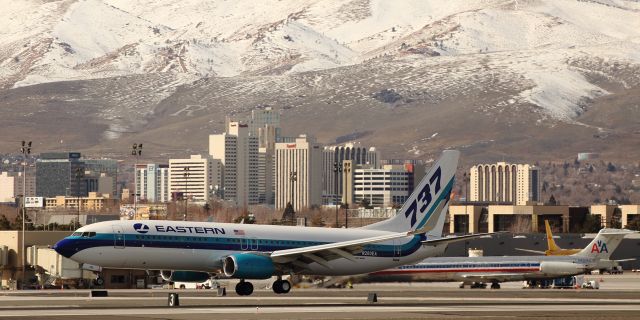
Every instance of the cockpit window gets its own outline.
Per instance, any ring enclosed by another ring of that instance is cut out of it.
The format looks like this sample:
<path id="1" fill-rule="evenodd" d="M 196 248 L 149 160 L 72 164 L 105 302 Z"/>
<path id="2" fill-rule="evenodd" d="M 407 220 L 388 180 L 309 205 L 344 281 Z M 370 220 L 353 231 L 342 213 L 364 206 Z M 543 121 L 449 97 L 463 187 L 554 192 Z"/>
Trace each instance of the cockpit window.
<path id="1" fill-rule="evenodd" d="M 70 236 L 81 236 L 82 234 L 82 232 L 75 232 Z"/>
<path id="2" fill-rule="evenodd" d="M 94 237 L 96 236 L 96 232 L 83 232 L 82 234 L 81 232 L 81 237 L 86 238 Z"/>

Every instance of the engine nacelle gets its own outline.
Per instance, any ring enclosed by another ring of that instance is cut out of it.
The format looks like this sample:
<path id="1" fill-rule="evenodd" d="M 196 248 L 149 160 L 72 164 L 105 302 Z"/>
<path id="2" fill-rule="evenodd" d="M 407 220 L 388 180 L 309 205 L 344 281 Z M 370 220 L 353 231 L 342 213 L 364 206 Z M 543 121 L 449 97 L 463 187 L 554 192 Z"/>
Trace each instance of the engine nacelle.
<path id="1" fill-rule="evenodd" d="M 226 257 L 223 263 L 223 270 L 226 276 L 241 279 L 266 279 L 271 277 L 275 271 L 275 267 L 271 258 L 264 256 L 246 253 L 248 254 L 233 254 Z"/>
<path id="2" fill-rule="evenodd" d="M 547 261 L 540 264 L 540 272 L 541 272 L 547 275 L 572 275 L 579 274 L 584 272 L 586 268 L 584 265 L 571 262 L 551 261 Z"/>
<path id="3" fill-rule="evenodd" d="M 210 277 L 209 273 L 205 272 L 190 271 L 172 270 L 161 270 L 160 274 L 162 278 L 166 281 L 181 282 L 194 282 L 198 283 L 207 281 Z"/>

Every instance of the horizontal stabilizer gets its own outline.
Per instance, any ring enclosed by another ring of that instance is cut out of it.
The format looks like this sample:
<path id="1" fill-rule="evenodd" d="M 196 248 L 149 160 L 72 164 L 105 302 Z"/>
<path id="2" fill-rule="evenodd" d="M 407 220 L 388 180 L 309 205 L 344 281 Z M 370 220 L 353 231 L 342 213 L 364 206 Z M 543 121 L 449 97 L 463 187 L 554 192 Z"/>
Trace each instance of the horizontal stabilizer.
<path id="1" fill-rule="evenodd" d="M 531 253 L 543 255 L 546 255 L 546 252 L 542 251 L 534 250 L 519 248 L 515 248 L 515 250 Z"/>
<path id="2" fill-rule="evenodd" d="M 489 235 L 498 234 L 496 233 L 480 233 L 478 234 L 467 235 L 461 236 L 447 237 L 436 239 L 422 241 L 423 246 L 424 245 L 437 245 L 445 243 L 452 243 L 469 239 L 476 238 Z"/>

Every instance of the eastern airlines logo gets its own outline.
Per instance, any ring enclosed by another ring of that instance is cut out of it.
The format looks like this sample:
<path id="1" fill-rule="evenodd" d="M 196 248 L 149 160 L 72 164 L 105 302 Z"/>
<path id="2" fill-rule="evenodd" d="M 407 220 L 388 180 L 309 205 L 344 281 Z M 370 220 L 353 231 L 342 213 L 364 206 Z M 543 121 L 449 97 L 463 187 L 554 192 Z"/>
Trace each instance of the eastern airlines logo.
<path id="1" fill-rule="evenodd" d="M 605 242 L 601 240 L 598 240 L 597 242 L 593 244 L 592 248 L 591 253 L 608 253 L 608 250 Z"/>
<path id="2" fill-rule="evenodd" d="M 225 230 L 224 228 L 210 227 L 206 227 L 182 226 L 178 225 L 174 226 L 168 225 L 166 226 L 162 225 L 155 225 L 154 227 L 156 232 L 161 233 L 185 233 L 208 234 L 226 234 Z M 135 230 L 139 233 L 145 234 L 150 230 L 149 226 L 141 223 L 135 223 L 133 226 Z"/>
<path id="3" fill-rule="evenodd" d="M 146 225 L 141 223 L 135 223 L 133 226 L 135 231 L 136 231 L 139 233 L 145 234 L 146 233 L 149 231 L 149 226 Z"/>

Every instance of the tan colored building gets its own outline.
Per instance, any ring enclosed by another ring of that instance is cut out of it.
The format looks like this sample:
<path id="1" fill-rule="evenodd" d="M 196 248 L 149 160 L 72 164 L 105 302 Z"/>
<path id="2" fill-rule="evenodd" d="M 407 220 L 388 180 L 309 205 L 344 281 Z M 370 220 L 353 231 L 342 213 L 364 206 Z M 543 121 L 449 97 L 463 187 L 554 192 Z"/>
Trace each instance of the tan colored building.
<path id="1" fill-rule="evenodd" d="M 595 215 L 600 217 L 601 225 L 603 227 L 612 227 L 612 223 L 615 219 L 619 219 L 619 217 L 615 217 L 615 214 L 619 209 L 617 205 L 602 205 L 591 205 L 590 210 L 591 215 Z"/>
<path id="2" fill-rule="evenodd" d="M 544 231 L 544 220 L 546 219 L 562 225 L 562 232 L 568 232 L 569 228 L 569 206 L 565 205 L 526 205 L 522 206 L 500 205 L 488 205 L 488 232 L 507 231 L 524 232 L 529 224 L 530 231 L 535 233 Z"/>
<path id="3" fill-rule="evenodd" d="M 23 193 L 23 183 L 26 188 L 26 193 L 27 197 L 31 197 L 35 195 L 35 176 L 27 172 L 26 179 L 23 179 L 23 172 L 0 172 L 0 202 L 11 202 L 15 201 L 15 198 L 21 196 Z"/>
<path id="4" fill-rule="evenodd" d="M 208 201 L 213 188 L 210 183 L 213 175 L 212 171 L 210 158 L 199 155 L 191 155 L 191 157 L 186 159 L 169 159 L 169 188 L 170 194 L 181 193 L 191 201 L 204 203 Z"/>
<path id="5" fill-rule="evenodd" d="M 415 178 L 412 164 L 384 164 L 381 169 L 362 166 L 355 168 L 353 175 L 345 175 L 344 183 L 350 183 L 353 179 L 353 185 L 348 185 L 343 188 L 345 194 L 353 193 L 351 202 L 359 203 L 364 199 L 368 200 L 369 204 L 375 207 L 391 207 L 395 205 L 402 205 L 408 198 L 413 189 L 413 182 Z M 346 160 L 344 162 L 343 168 L 348 168 Z"/>
<path id="6" fill-rule="evenodd" d="M 226 133 L 209 135 L 209 154 L 212 159 L 219 159 L 223 170 L 222 179 L 223 196 L 226 201 L 230 201 L 240 208 L 259 203 L 259 146 L 258 137 L 251 134 L 249 125 L 238 122 L 232 121 L 227 123 Z"/>
<path id="7" fill-rule="evenodd" d="M 486 207 L 477 205 L 449 205 L 449 233 L 472 233 L 487 232 L 487 229 L 483 230 L 480 226 L 482 221 L 486 224 L 487 215 L 487 211 Z M 484 213 L 484 217 L 480 216 Z"/>
<path id="8" fill-rule="evenodd" d="M 621 213 L 621 225 L 624 229 L 631 221 L 637 220 L 635 219 L 640 219 L 640 205 L 636 204 L 634 205 L 621 205 L 619 206 Z"/>
<path id="9" fill-rule="evenodd" d="M 286 207 L 287 203 L 291 201 L 295 211 L 315 205 L 322 205 L 322 148 L 314 139 L 305 135 L 301 135 L 292 143 L 276 143 L 276 191 L 275 195 L 276 199 L 275 204 L 276 208 L 281 209 Z"/>
<path id="10" fill-rule="evenodd" d="M 535 233 L 544 231 L 544 220 L 550 220 L 553 224 L 562 226 L 562 232 L 568 232 L 570 219 L 569 206 L 563 205 L 549 206 L 551 205 L 526 205 L 522 206 L 508 205 L 451 205 L 449 208 L 449 232 L 454 233 L 467 233 L 490 232 L 506 231 L 517 232 L 531 232 Z"/>
<path id="11" fill-rule="evenodd" d="M 360 166 L 373 168 L 375 169 L 380 168 L 380 152 L 374 147 L 367 147 L 363 146 L 359 143 L 345 143 L 347 144 L 336 146 L 328 146 L 323 148 L 322 156 L 323 158 L 323 204 L 334 204 L 338 202 L 345 203 L 344 199 L 352 199 L 354 196 L 343 196 L 345 184 L 344 179 L 344 168 L 337 172 L 335 167 L 339 164 L 343 164 L 346 161 L 351 161 L 352 165 L 356 168 Z"/>
<path id="12" fill-rule="evenodd" d="M 115 206 L 117 204 L 117 200 L 110 197 L 110 194 L 99 194 L 96 192 L 90 192 L 87 197 L 73 197 L 59 196 L 51 198 L 44 198 L 44 210 L 54 210 L 64 208 L 78 208 L 80 205 L 80 210 L 85 211 L 98 211 L 111 206 Z"/>
<path id="13" fill-rule="evenodd" d="M 511 203 L 515 205 L 525 205 L 531 202 L 540 202 L 540 191 L 539 172 L 536 167 L 526 164 L 511 164 L 503 162 L 499 162 L 494 164 L 481 164 L 474 166 L 470 169 L 470 201 L 488 202 Z"/>

